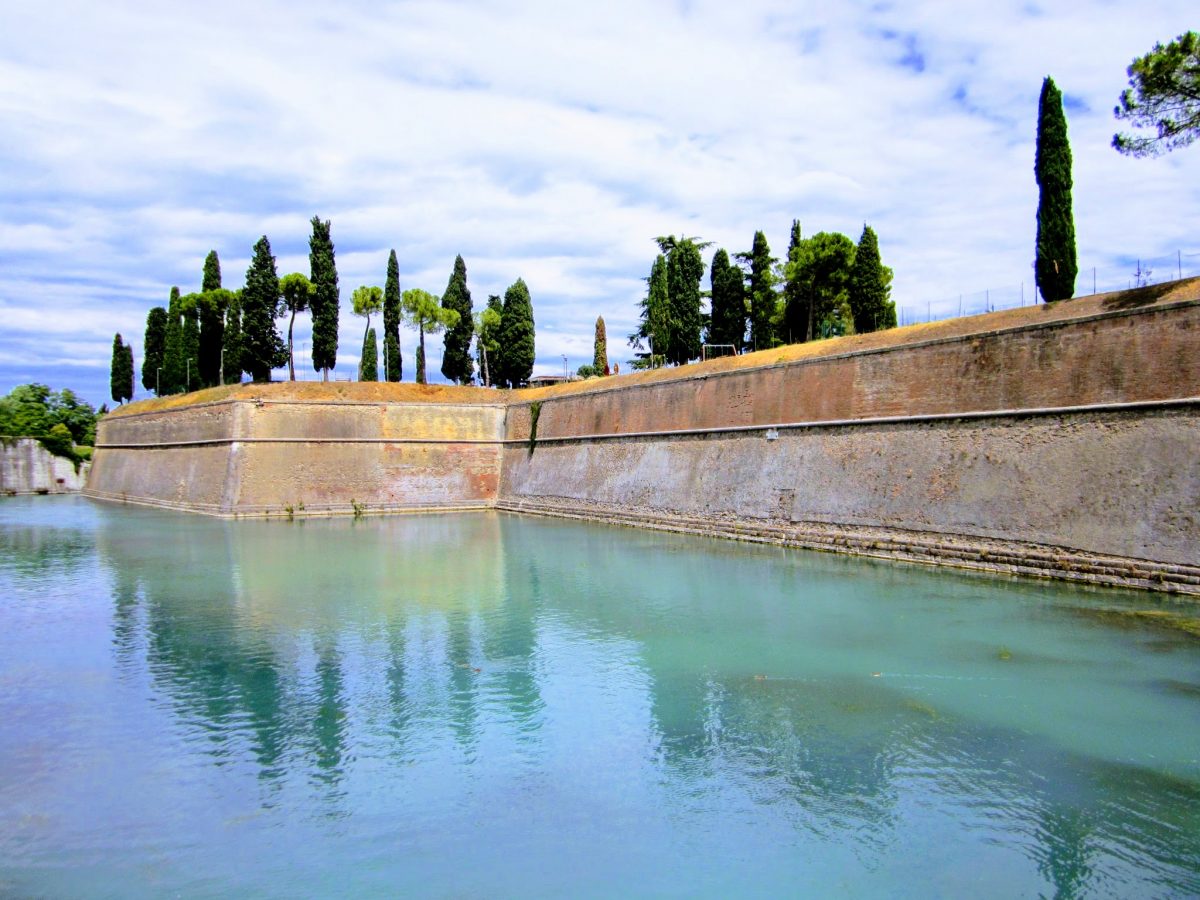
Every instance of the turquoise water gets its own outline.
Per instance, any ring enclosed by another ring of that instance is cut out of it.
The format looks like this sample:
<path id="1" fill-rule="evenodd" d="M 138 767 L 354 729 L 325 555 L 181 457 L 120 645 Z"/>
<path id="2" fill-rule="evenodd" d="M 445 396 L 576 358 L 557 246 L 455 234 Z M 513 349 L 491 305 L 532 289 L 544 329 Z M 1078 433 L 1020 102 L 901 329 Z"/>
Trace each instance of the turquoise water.
<path id="1" fill-rule="evenodd" d="M 1098 610 L 1171 608 L 1148 596 L 977 576 L 650 532 L 493 514 L 302 522 L 229 522 L 63 497 L 0 500 L 0 895 L 31 896 L 799 896 L 1172 896 L 1200 894 L 1200 642 L 1174 630 L 1097 614 Z"/>

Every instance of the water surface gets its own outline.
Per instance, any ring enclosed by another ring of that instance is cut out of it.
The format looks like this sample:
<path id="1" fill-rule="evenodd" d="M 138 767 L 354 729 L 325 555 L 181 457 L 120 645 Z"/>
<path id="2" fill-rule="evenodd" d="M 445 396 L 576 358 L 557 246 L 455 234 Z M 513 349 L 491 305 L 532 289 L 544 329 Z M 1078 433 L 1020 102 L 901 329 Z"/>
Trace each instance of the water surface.
<path id="1" fill-rule="evenodd" d="M 562 895 L 1149 896 L 1200 895 L 1200 642 L 1179 631 L 1111 612 L 1173 609 L 1152 596 L 965 574 L 635 530 L 488 513 L 306 522 L 230 522 L 69 498 L 31 497 L 0 500 L 0 896 Z"/>

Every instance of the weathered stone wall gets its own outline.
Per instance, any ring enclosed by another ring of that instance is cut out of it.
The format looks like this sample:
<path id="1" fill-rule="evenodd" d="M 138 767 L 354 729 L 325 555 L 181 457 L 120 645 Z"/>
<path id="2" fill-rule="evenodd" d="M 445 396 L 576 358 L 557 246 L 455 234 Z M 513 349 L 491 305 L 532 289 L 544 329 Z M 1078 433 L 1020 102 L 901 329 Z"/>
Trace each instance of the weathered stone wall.
<path id="1" fill-rule="evenodd" d="M 102 419 L 96 463 L 86 492 L 93 496 L 228 515 L 279 515 L 353 511 L 356 507 L 372 512 L 417 508 L 490 506 L 496 499 L 504 409 L 499 405 L 411 404 L 253 400 L 234 400 Z"/>
<path id="2" fill-rule="evenodd" d="M 0 494 L 66 493 L 79 491 L 83 488 L 87 474 L 87 463 L 82 464 L 78 473 L 70 460 L 55 456 L 45 449 L 37 440 L 29 438 L 0 441 Z"/>

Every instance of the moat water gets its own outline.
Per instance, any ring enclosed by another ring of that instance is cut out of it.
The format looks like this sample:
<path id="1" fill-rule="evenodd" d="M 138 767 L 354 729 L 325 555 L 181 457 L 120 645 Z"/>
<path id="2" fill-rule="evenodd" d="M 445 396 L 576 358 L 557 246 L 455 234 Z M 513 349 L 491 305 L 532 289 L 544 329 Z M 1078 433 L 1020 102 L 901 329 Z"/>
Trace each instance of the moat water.
<path id="1" fill-rule="evenodd" d="M 853 896 L 1163 896 L 1200 894 L 1200 640 L 1125 613 L 1172 607 L 1153 596 L 987 577 L 674 535 L 488 513 L 306 522 L 232 522 L 58 497 L 0 500 L 0 895 L 7 896 Z"/>

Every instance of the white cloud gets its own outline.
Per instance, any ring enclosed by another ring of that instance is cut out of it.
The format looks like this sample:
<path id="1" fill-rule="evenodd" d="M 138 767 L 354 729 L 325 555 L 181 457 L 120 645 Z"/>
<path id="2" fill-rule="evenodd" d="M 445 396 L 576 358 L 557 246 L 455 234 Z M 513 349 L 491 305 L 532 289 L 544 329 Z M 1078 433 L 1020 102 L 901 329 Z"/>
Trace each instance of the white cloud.
<path id="1" fill-rule="evenodd" d="M 658 234 L 687 232 L 736 252 L 761 228 L 781 256 L 793 217 L 810 233 L 836 229 L 856 238 L 865 220 L 876 229 L 902 307 L 950 309 L 961 292 L 1028 289 L 1037 194 L 1032 175 L 1036 103 L 1043 74 L 1052 74 L 1069 99 L 1080 263 L 1119 278 L 1135 258 L 1200 252 L 1189 225 L 1200 206 L 1200 151 L 1193 147 L 1159 160 L 1127 160 L 1111 150 L 1112 109 L 1130 59 L 1195 24 L 1192 3 L 1061 2 L 1040 10 L 1029 4 L 746 2 L 563 4 L 559 2 L 411 2 L 382 4 L 214 3 L 23 5 L 8 11 L 0 48 L 0 161 L 9 176 L 0 188 L 0 304 L 10 332 L 0 339 L 0 391 L 38 371 L 27 341 L 78 339 L 73 353 L 93 353 L 95 374 L 70 384 L 97 403 L 106 395 L 107 346 L 114 331 L 133 336 L 136 355 L 148 307 L 164 302 L 171 284 L 194 290 L 206 251 L 218 249 L 227 285 L 240 283 L 257 236 L 269 234 L 282 272 L 307 269 L 309 217 L 332 218 L 343 298 L 339 372 L 354 370 L 363 324 L 349 313 L 349 294 L 360 283 L 382 284 L 389 247 L 397 250 L 403 285 L 442 291 L 457 252 L 465 256 L 476 307 L 520 276 L 530 285 L 538 327 L 538 371 L 589 362 L 594 317 L 605 315 L 612 359 L 622 359 Z M 402 337 L 409 374 L 416 335 Z M 437 337 L 429 340 L 431 372 L 441 356 Z M 304 317 L 297 322 L 298 346 L 310 332 Z"/>

